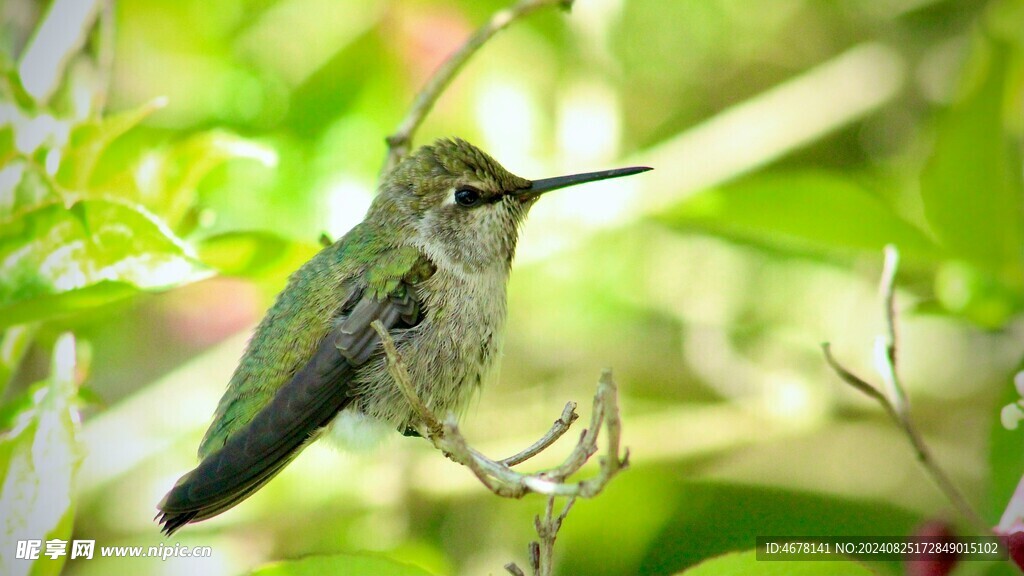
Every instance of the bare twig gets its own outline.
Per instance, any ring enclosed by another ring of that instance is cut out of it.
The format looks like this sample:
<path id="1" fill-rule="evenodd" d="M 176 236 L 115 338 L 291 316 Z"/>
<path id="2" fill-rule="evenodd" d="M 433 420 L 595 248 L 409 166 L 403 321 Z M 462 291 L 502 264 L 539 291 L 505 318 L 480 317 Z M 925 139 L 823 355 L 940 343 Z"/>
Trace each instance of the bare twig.
<path id="1" fill-rule="evenodd" d="M 562 414 L 553 424 L 548 433 L 528 448 L 515 455 L 509 457 L 499 461 L 503 465 L 511 467 L 523 462 L 535 456 L 550 446 L 568 431 L 571 426 L 579 417 L 575 410 L 576 406 L 576 402 L 568 402 L 563 410 Z"/>
<path id="2" fill-rule="evenodd" d="M 376 320 L 370 325 L 378 334 L 382 341 L 383 346 L 388 359 L 387 367 L 390 374 L 401 390 L 406 399 L 415 410 L 430 432 L 428 437 L 432 438 L 442 434 L 442 425 L 425 405 L 416 393 L 411 382 L 406 366 L 398 354 L 396 347 L 380 320 Z"/>
<path id="3" fill-rule="evenodd" d="M 895 246 L 888 244 L 885 248 L 885 261 L 880 288 L 885 305 L 886 334 L 878 342 L 877 346 L 880 371 L 889 391 L 888 395 L 842 366 L 833 356 L 828 343 L 823 343 L 822 347 L 826 361 L 842 380 L 880 403 L 892 419 L 902 430 L 910 442 L 920 463 L 936 484 L 963 517 L 968 520 L 979 533 L 990 533 L 989 526 L 974 509 L 942 468 L 938 464 L 911 418 L 909 401 L 897 374 L 897 328 L 895 302 L 895 278 L 900 256 Z"/>
<path id="4" fill-rule="evenodd" d="M 899 423 L 900 418 L 893 406 L 885 395 L 872 385 L 868 383 L 849 371 L 838 362 L 831 353 L 830 343 L 826 342 L 821 345 L 827 362 L 840 378 L 861 392 L 879 402 L 893 420 Z"/>
<path id="5" fill-rule="evenodd" d="M 897 375 L 897 329 L 895 303 L 895 279 L 899 263 L 899 253 L 894 245 L 886 245 L 884 251 L 884 263 L 880 286 L 880 291 L 884 301 L 886 325 L 886 334 L 878 343 L 878 354 L 881 359 L 880 366 L 880 371 L 885 382 L 897 413 L 902 417 L 909 410 L 906 395 Z"/>
<path id="6" fill-rule="evenodd" d="M 559 466 L 531 474 L 518 473 L 510 467 L 522 462 L 540 453 L 562 435 L 575 418 L 574 402 L 567 404 L 561 416 L 541 439 L 519 454 L 502 461 L 490 459 L 470 446 L 460 432 L 454 417 L 450 416 L 442 423 L 421 400 L 416 392 L 404 363 L 392 339 L 380 322 L 376 321 L 372 325 L 380 337 L 387 359 L 387 367 L 392 377 L 421 420 L 427 432 L 424 436 L 453 460 L 470 468 L 487 487 L 500 496 L 519 498 L 532 491 L 540 494 L 590 497 L 595 496 L 628 462 L 628 450 L 625 456 L 620 456 L 619 438 L 621 433 L 617 401 L 617 390 L 609 370 L 603 371 L 594 400 L 594 411 L 589 429 L 584 430 L 574 449 Z M 577 472 L 598 451 L 597 443 L 602 423 L 608 434 L 608 448 L 597 477 L 576 483 L 565 483 L 566 478 Z"/>
<path id="7" fill-rule="evenodd" d="M 884 261 L 879 290 L 883 297 L 885 309 L 887 333 L 886 350 L 890 365 L 895 373 L 897 367 L 896 344 L 897 340 L 896 333 L 895 280 L 899 265 L 899 253 L 894 245 L 889 244 L 884 247 Z"/>
<path id="8" fill-rule="evenodd" d="M 371 324 L 381 339 L 387 360 L 388 371 L 419 417 L 427 439 L 450 459 L 469 468 L 485 487 L 498 496 L 520 498 L 531 492 L 548 496 L 547 507 L 543 520 L 538 517 L 535 523 L 540 541 L 531 543 L 531 566 L 535 576 L 551 575 L 555 537 L 577 497 L 595 497 L 628 463 L 628 451 L 620 455 L 621 422 L 619 418 L 616 387 L 609 370 L 603 371 L 594 399 L 591 426 L 582 432 L 576 446 L 559 466 L 528 474 L 518 472 L 510 468 L 541 453 L 563 435 L 577 418 L 574 401 L 567 403 L 561 415 L 546 434 L 532 445 L 514 456 L 498 461 L 489 458 L 469 445 L 460 432 L 454 417 L 450 416 L 442 423 L 421 400 L 410 380 L 409 374 L 393 340 L 380 322 Z M 581 469 L 598 449 L 597 443 L 602 424 L 606 430 L 607 446 L 596 477 L 571 483 L 566 479 Z M 560 496 L 569 497 L 568 501 L 560 514 L 554 515 L 554 499 Z M 513 575 L 525 574 L 513 563 L 504 567 Z"/>
<path id="9" fill-rule="evenodd" d="M 497 12 L 439 67 L 417 95 L 408 113 L 403 119 L 394 133 L 386 138 L 389 150 L 382 171 L 382 175 L 386 174 L 409 152 L 413 135 L 443 92 L 466 63 L 489 39 L 515 21 L 541 9 L 551 6 L 560 6 L 566 9 L 571 8 L 573 0 L 521 0 L 515 5 Z"/>
<path id="10" fill-rule="evenodd" d="M 520 567 L 513 562 L 511 562 L 503 566 L 507 571 L 514 576 L 526 576 Z"/>
<path id="11" fill-rule="evenodd" d="M 528 549 L 531 569 L 534 576 L 552 574 L 554 565 L 553 560 L 554 545 L 561 526 L 575 502 L 577 497 L 570 497 L 558 515 L 554 516 L 554 509 L 556 496 L 549 496 L 546 503 L 544 517 L 536 516 L 534 520 L 535 529 L 539 537 L 539 541 L 530 542 Z M 514 562 L 505 566 L 506 570 L 515 575 L 526 575 Z"/>
<path id="12" fill-rule="evenodd" d="M 563 522 L 577 499 L 571 496 L 557 517 L 553 515 L 555 496 L 549 496 L 545 510 L 545 515 L 543 521 L 539 517 L 535 517 L 535 527 L 540 539 L 538 543 L 540 553 L 535 569 L 538 574 L 550 574 L 553 570 L 553 555 L 555 540 Z"/>

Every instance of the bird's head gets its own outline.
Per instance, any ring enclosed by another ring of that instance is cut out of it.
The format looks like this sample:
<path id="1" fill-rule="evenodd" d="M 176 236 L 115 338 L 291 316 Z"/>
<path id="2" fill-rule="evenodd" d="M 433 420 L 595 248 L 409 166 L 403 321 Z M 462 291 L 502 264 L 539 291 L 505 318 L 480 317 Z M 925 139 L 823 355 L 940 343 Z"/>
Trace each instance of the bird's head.
<path id="1" fill-rule="evenodd" d="M 557 189 L 587 182 L 635 174 L 651 168 L 636 167 L 573 175 L 532 181 L 512 174 L 486 153 L 461 139 L 442 140 L 420 148 L 405 158 L 387 175 L 367 217 L 399 229 L 436 261 L 443 260 L 473 272 L 497 266 L 507 270 L 514 256 L 519 228 L 530 208 L 542 194 Z"/>

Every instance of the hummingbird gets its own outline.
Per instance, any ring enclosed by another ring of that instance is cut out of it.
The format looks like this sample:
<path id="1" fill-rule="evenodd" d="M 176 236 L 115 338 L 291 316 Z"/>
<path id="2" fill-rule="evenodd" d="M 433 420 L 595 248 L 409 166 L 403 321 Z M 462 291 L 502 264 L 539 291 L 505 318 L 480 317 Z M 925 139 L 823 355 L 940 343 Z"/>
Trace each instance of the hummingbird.
<path id="1" fill-rule="evenodd" d="M 506 315 L 506 287 L 521 225 L 536 200 L 546 192 L 583 183 L 637 174 L 651 168 L 631 167 L 529 181 L 509 172 L 485 152 L 461 139 L 441 139 L 408 155 L 385 176 L 363 221 L 298 269 L 255 330 L 215 412 L 214 418 L 199 447 L 199 466 L 182 476 L 158 505 L 157 519 L 168 536 L 187 524 L 205 520 L 232 508 L 265 485 L 314 440 L 328 434 L 356 443 L 362 430 L 394 429 L 414 437 L 419 418 L 387 371 L 386 359 L 372 322 L 380 320 L 407 366 L 416 393 L 435 414 L 459 413 L 475 392 L 491 377 L 501 353 Z"/>

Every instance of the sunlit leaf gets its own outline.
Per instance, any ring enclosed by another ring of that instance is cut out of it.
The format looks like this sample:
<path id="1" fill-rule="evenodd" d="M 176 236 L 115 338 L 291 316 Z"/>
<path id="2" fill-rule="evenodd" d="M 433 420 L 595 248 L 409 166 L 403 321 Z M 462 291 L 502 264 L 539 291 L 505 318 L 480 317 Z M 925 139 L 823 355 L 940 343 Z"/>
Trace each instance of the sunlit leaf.
<path id="1" fill-rule="evenodd" d="M 139 288 L 129 283 L 103 280 L 85 287 L 52 294 L 41 294 L 0 307 L 0 328 L 23 323 L 44 321 L 73 315 L 124 300 L 139 293 Z"/>
<path id="2" fill-rule="evenodd" d="M 415 566 L 394 561 L 383 557 L 352 555 L 335 555 L 310 557 L 299 560 L 275 563 L 258 569 L 251 573 L 254 576 L 319 576 L 323 574 L 343 574 L 353 576 L 430 576 L 429 572 Z"/>
<path id="3" fill-rule="evenodd" d="M 852 181 L 840 175 L 818 172 L 797 172 L 753 177 L 696 195 L 670 210 L 658 219 L 676 229 L 687 230 L 696 229 L 780 247 L 819 252 L 825 249 L 878 252 L 887 243 L 897 244 L 903 254 L 923 256 L 935 254 L 934 246 L 921 231 L 900 217 L 887 206 Z"/>
<path id="4" fill-rule="evenodd" d="M 30 406 L 15 418 L 15 427 L 0 437 L 0 522 L 0 533 L 6 545 L 0 552 L 0 565 L 9 566 L 13 575 L 29 574 L 47 575 L 59 573 L 66 556 L 59 556 L 54 559 L 45 556 L 45 541 L 53 539 L 70 540 L 74 508 L 74 478 L 81 456 L 77 435 L 79 421 L 73 404 L 76 393 L 74 382 L 75 349 L 73 337 L 64 334 L 56 343 L 50 380 L 38 390 Z M 13 561 L 14 544 L 20 540 L 42 540 L 39 560 L 34 561 Z"/>
<path id="5" fill-rule="evenodd" d="M 28 212 L 39 208 L 47 204 L 58 204 L 62 202 L 61 196 L 38 166 L 33 163 L 22 160 L 16 160 L 0 168 L 0 225 L 9 225 Z"/>
<path id="6" fill-rule="evenodd" d="M 230 160 L 243 159 L 255 160 L 269 166 L 276 165 L 277 155 L 273 149 L 244 138 L 222 131 L 210 131 L 194 136 L 167 149 L 152 153 L 143 158 L 135 173 L 135 182 L 141 194 L 141 201 L 160 215 L 174 228 L 184 218 L 195 203 L 196 187 L 211 170 Z"/>
<path id="7" fill-rule="evenodd" d="M 743 552 L 735 552 L 707 560 L 692 568 L 679 573 L 686 576 L 872 576 L 875 572 L 858 563 L 847 560 L 785 561 L 758 561 L 754 549 Z"/>
<path id="8" fill-rule="evenodd" d="M 316 254 L 316 246 L 298 244 L 269 232 L 230 232 L 213 236 L 198 243 L 197 248 L 200 260 L 205 264 L 215 268 L 223 274 L 250 277 L 263 275 L 275 270 L 284 269 L 285 275 Z"/>
<path id="9" fill-rule="evenodd" d="M 113 141 L 141 122 L 148 116 L 166 104 L 166 98 L 157 98 L 140 107 L 103 118 L 79 124 L 72 130 L 69 141 L 63 152 L 60 168 L 56 175 L 56 180 L 65 187 L 77 189 L 85 188 L 100 156 Z"/>
<path id="10" fill-rule="evenodd" d="M 990 270 L 1003 278 L 1012 279 L 1018 288 L 1024 288 L 1024 250 L 1024 190 L 1022 186 L 1020 147 L 1007 130 L 1012 119 L 1020 120 L 1020 112 L 1008 100 L 1019 88 L 1020 55 L 1008 43 L 989 40 L 976 42 L 974 58 L 966 76 L 968 82 L 961 96 L 939 123 L 934 150 L 921 178 L 921 192 L 925 213 L 932 228 L 946 248 L 958 256 Z"/>
<path id="11" fill-rule="evenodd" d="M 266 165 L 275 165 L 276 153 L 268 147 L 223 131 L 214 131 L 198 134 L 161 148 L 146 150 L 137 159 L 134 153 L 121 151 L 116 154 L 99 155 L 96 148 L 110 144 L 107 131 L 114 133 L 141 119 L 151 109 L 141 109 L 109 127 L 102 124 L 74 132 L 71 139 L 81 138 L 82 146 L 75 149 L 75 155 L 63 162 L 59 177 L 68 180 L 65 186 L 78 185 L 72 192 L 79 199 L 107 199 L 137 203 L 162 219 L 172 229 L 184 235 L 194 226 L 196 206 L 196 188 L 211 171 L 229 161 L 237 159 L 254 159 Z"/>
<path id="12" fill-rule="evenodd" d="M 0 75 L 0 93 L 3 97 L 0 101 L 4 100 L 16 103 L 20 108 L 28 110 L 35 108 L 36 104 L 32 98 L 25 90 L 15 64 L 4 57 L 0 65 L 2 69 L 2 75 Z"/>
<path id="13" fill-rule="evenodd" d="M 69 211 L 61 206 L 47 206 L 26 214 L 0 236 L 0 325 L 21 323 L 54 313 L 63 313 L 108 302 L 126 296 L 131 289 L 161 289 L 207 277 L 212 273 L 195 259 L 188 248 L 153 217 L 130 205 L 99 200 L 87 200 L 74 204 Z"/>

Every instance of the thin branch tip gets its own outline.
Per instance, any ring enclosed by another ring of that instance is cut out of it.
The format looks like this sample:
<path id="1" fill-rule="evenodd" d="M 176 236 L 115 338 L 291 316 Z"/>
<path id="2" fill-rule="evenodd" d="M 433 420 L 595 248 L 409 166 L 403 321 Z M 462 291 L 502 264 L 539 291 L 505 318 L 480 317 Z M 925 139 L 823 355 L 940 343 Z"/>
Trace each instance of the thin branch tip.
<path id="1" fill-rule="evenodd" d="M 514 22 L 534 12 L 549 6 L 557 6 L 567 10 L 572 8 L 573 0 L 521 0 L 510 7 L 497 11 L 481 26 L 454 52 L 442 63 L 415 97 L 409 110 L 393 133 L 384 138 L 388 148 L 385 162 L 380 172 L 383 177 L 404 157 L 408 155 L 414 135 L 440 97 L 471 57 L 496 34 Z"/>
<path id="2" fill-rule="evenodd" d="M 832 355 L 829 343 L 824 341 L 821 346 L 827 363 L 843 381 L 876 400 L 900 429 L 911 444 L 917 459 L 939 488 L 963 517 L 982 533 L 990 532 L 988 525 L 974 509 L 932 455 L 927 444 L 911 418 L 909 401 L 897 373 L 897 318 L 895 302 L 895 283 L 899 262 L 899 252 L 895 245 L 889 244 L 884 248 L 884 261 L 880 284 L 880 291 L 883 303 L 886 332 L 879 343 L 882 352 L 878 354 L 881 374 L 888 394 L 849 371 Z"/>

